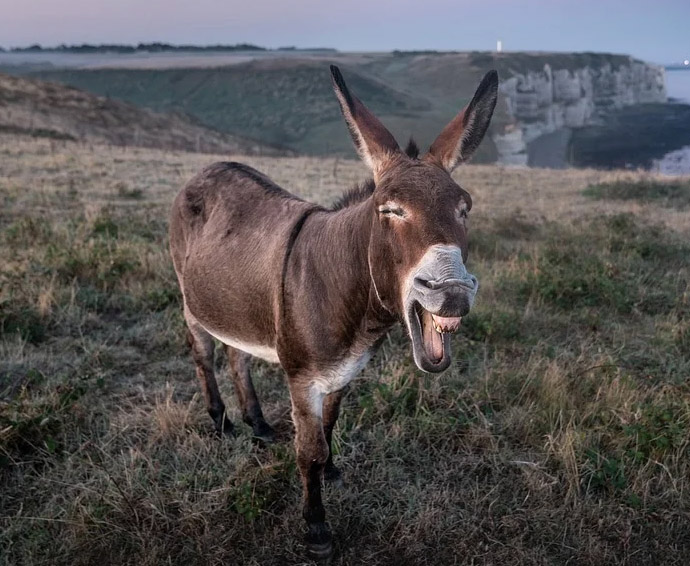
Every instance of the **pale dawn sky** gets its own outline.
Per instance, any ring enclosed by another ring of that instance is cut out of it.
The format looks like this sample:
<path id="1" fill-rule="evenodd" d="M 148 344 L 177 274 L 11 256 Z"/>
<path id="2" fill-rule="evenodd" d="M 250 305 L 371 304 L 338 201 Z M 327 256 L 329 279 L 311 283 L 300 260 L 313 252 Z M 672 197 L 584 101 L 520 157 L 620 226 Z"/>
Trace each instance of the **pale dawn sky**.
<path id="1" fill-rule="evenodd" d="M 667 63 L 690 58 L 690 0 L 641 1 L 637 0 L 532 0 L 528 1 L 402 0 L 346 0 L 339 2 L 316 1 L 235 0 L 0 0 L 0 45 L 5 48 L 39 43 L 43 45 L 90 43 L 132 43 L 156 41 L 200 44 L 249 42 L 264 46 L 333 47 L 346 51 L 376 51 L 397 49 L 494 50 L 497 39 L 502 39 L 505 50 L 602 51 L 630 54 L 649 61 Z"/>

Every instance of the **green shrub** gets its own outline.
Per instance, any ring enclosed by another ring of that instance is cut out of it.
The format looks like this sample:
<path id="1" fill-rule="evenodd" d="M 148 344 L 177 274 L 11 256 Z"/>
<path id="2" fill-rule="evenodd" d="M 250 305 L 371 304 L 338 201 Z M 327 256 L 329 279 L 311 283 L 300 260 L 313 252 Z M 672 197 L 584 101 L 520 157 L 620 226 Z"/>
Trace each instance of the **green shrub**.
<path id="1" fill-rule="evenodd" d="M 93 234 L 96 235 L 116 239 L 119 233 L 119 229 L 114 219 L 107 215 L 102 215 L 95 220 L 93 226 Z"/>
<path id="2" fill-rule="evenodd" d="M 80 285 L 93 285 L 99 288 L 112 289 L 123 276 L 134 271 L 140 265 L 129 248 L 115 245 L 101 238 L 95 238 L 83 243 L 75 242 L 71 245 L 52 246 L 48 247 L 48 261 L 55 269 L 61 281 L 68 283 L 76 279 Z"/>
<path id="3" fill-rule="evenodd" d="M 61 435 L 67 421 L 73 419 L 73 406 L 86 392 L 86 388 L 81 384 L 71 384 L 65 383 L 46 391 L 41 391 L 35 397 L 25 392 L 9 403 L 0 403 L 0 428 L 3 432 L 0 454 L 7 459 L 0 459 L 0 470 L 4 465 L 9 465 L 10 459 L 25 455 L 41 449 L 50 454 L 55 454 L 61 451 L 62 447 Z"/>
<path id="4" fill-rule="evenodd" d="M 649 403 L 641 407 L 639 411 L 639 418 L 634 422 L 624 427 L 623 432 L 629 439 L 628 454 L 636 461 L 645 461 L 650 458 L 661 459 L 670 451 L 682 447 L 690 435 L 690 412 L 687 407 L 677 402 L 670 402 L 666 404 L 655 404 Z"/>
<path id="5" fill-rule="evenodd" d="M 180 307 L 181 305 L 181 296 L 179 290 L 173 287 L 165 287 L 153 289 L 148 292 L 143 300 L 143 305 L 146 310 L 155 311 L 162 311 L 171 306 Z"/>
<path id="6" fill-rule="evenodd" d="M 20 305 L 13 301 L 0 302 L 0 336 L 7 335 L 15 333 L 20 335 L 23 339 L 33 344 L 37 344 L 45 340 L 47 336 L 47 330 L 45 322 L 43 318 L 37 310 L 27 305 Z"/>
<path id="7" fill-rule="evenodd" d="M 596 449 L 588 449 L 585 454 L 585 459 L 582 474 L 582 481 L 587 491 L 607 491 L 613 493 L 624 490 L 627 486 L 627 481 L 625 468 L 625 464 L 622 459 L 613 455 L 607 455 Z"/>

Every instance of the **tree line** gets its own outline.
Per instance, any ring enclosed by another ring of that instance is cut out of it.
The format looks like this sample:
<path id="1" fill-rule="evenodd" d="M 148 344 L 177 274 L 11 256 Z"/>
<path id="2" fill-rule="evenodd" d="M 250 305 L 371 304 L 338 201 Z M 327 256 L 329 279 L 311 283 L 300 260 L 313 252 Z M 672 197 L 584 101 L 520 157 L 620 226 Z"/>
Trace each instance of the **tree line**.
<path id="1" fill-rule="evenodd" d="M 248 43 L 202 45 L 183 44 L 179 45 L 160 42 L 152 42 L 150 43 L 140 43 L 136 45 L 120 44 L 88 44 L 70 45 L 62 44 L 57 46 L 45 47 L 39 44 L 34 44 L 24 47 L 14 47 L 7 50 L 0 46 L 0 51 L 4 51 L 24 53 L 43 52 L 89 53 L 117 53 L 124 54 L 142 52 L 173 52 L 177 51 L 192 52 L 208 52 L 261 51 L 271 51 L 272 49 Z M 276 51 L 309 51 L 313 50 L 324 51 L 337 51 L 331 48 L 300 48 L 293 46 L 279 47 Z"/>

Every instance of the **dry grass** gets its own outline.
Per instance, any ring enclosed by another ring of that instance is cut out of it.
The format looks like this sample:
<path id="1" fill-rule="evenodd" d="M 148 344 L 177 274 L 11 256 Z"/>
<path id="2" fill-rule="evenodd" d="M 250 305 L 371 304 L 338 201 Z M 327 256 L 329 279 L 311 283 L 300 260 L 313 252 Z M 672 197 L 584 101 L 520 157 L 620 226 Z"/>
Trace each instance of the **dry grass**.
<path id="1" fill-rule="evenodd" d="M 582 193 L 589 185 L 664 182 L 635 173 L 526 171 L 474 166 L 459 169 L 457 176 L 474 197 L 471 263 L 482 284 L 477 306 L 454 342 L 455 362 L 439 378 L 422 375 L 414 367 L 407 338 L 397 328 L 346 398 L 335 441 L 348 486 L 343 491 L 326 490 L 327 509 L 338 547 L 333 564 L 685 564 L 690 563 L 690 298 L 688 266 L 690 214 L 686 207 L 646 200 L 594 200 Z M 82 146 L 4 136 L 0 142 L 0 564 L 302 564 L 300 494 L 291 442 L 288 396 L 278 368 L 255 362 L 256 384 L 268 418 L 283 432 L 282 441 L 267 449 L 253 444 L 245 427 L 234 440 L 217 440 L 198 396 L 191 359 L 184 344 L 179 300 L 165 240 L 168 205 L 184 181 L 215 156 Z M 295 193 L 327 203 L 366 172 L 358 163 L 332 160 L 246 158 Z M 230 382 L 221 376 L 221 389 L 235 421 L 240 421 Z"/>

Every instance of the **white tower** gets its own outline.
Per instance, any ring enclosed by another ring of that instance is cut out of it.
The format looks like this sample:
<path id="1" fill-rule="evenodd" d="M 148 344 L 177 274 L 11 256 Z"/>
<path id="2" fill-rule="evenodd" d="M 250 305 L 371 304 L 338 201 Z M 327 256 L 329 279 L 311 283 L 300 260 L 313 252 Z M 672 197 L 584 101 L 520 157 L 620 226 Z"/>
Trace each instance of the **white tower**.
<path id="1" fill-rule="evenodd" d="M 502 52 L 502 42 L 501 40 L 497 40 L 496 50 L 498 53 Z"/>

